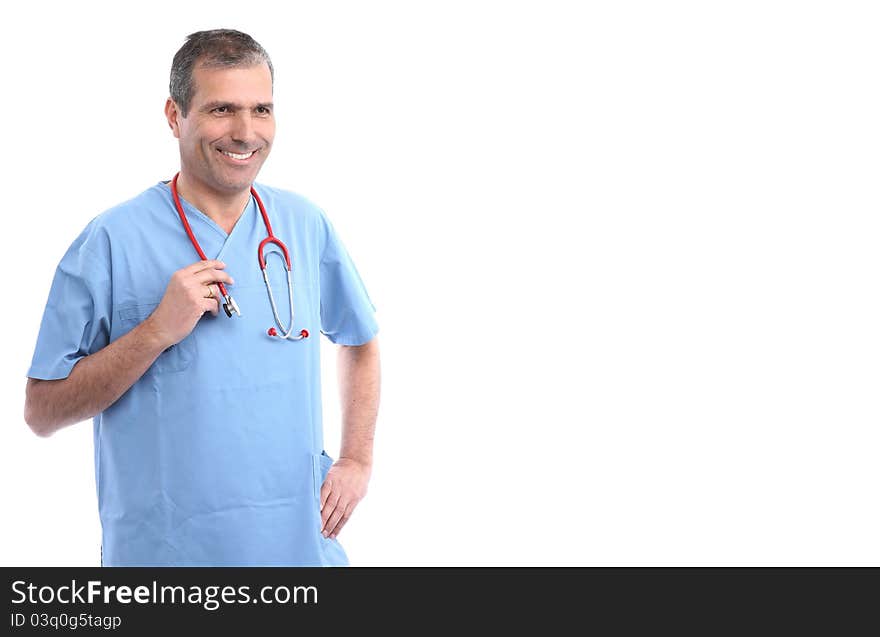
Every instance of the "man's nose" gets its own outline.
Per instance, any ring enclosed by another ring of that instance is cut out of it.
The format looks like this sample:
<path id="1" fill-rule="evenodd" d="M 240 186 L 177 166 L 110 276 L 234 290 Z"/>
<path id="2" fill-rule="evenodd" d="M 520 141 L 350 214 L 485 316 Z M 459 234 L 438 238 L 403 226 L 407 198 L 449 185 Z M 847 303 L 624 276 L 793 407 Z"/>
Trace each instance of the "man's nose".
<path id="1" fill-rule="evenodd" d="M 254 139 L 254 128 L 251 114 L 243 109 L 235 117 L 233 121 L 233 127 L 231 131 L 231 136 L 234 141 L 249 145 Z"/>

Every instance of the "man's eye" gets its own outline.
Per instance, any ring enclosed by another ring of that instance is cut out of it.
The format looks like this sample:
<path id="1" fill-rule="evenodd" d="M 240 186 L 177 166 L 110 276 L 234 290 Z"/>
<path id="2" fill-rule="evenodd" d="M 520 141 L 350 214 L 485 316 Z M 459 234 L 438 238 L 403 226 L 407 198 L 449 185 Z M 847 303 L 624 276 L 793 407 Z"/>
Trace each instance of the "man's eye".
<path id="1" fill-rule="evenodd" d="M 220 114 L 224 114 L 228 112 L 228 107 L 224 106 L 220 106 L 222 107 L 217 107 L 213 109 L 213 112 Z"/>
<path id="2" fill-rule="evenodd" d="M 271 114 L 271 110 L 267 107 L 265 107 L 261 106 L 256 109 L 258 114 L 265 115 Z"/>

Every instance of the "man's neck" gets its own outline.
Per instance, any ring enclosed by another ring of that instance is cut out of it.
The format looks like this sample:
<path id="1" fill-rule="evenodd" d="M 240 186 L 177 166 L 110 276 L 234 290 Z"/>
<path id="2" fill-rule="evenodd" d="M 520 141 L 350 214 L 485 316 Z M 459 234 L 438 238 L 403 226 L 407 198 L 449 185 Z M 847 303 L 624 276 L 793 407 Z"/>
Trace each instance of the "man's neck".
<path id="1" fill-rule="evenodd" d="M 180 196 L 185 199 L 220 226 L 226 233 L 230 233 L 243 212 L 250 198 L 250 188 L 238 193 L 226 194 L 208 190 L 192 180 L 187 179 L 186 175 L 181 171 L 177 181 L 177 189 Z"/>

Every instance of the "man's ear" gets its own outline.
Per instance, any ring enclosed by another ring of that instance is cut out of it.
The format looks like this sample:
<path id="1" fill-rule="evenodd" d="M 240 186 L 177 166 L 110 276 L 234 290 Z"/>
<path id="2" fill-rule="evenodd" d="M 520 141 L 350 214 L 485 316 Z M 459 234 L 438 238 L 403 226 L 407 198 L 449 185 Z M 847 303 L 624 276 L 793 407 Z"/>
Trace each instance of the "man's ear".
<path id="1" fill-rule="evenodd" d="M 175 138 L 180 138 L 179 120 L 181 117 L 180 111 L 177 104 L 170 97 L 166 100 L 165 111 L 166 118 Z"/>

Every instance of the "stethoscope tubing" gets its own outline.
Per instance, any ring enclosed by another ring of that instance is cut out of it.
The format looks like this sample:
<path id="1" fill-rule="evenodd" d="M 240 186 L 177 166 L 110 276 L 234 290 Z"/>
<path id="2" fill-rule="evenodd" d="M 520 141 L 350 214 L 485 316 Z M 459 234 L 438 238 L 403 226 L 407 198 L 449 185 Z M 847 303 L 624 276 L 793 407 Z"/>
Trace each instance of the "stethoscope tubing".
<path id="1" fill-rule="evenodd" d="M 267 331 L 269 336 L 290 340 L 300 340 L 309 336 L 308 330 L 303 329 L 296 336 L 292 335 L 294 323 L 293 289 L 291 261 L 288 250 L 284 243 L 274 236 L 264 204 L 255 189 L 251 186 L 250 192 L 257 203 L 268 235 L 258 246 L 258 262 L 268 294 L 273 316 L 280 333 L 273 327 Z M 265 246 L 270 243 L 279 247 L 283 254 L 283 258 L 287 273 L 288 290 L 290 314 L 289 327 L 285 328 L 279 317 L 274 297 L 267 273 L 267 264 L 264 252 Z M 177 189 L 178 172 L 171 181 L 171 189 L 175 205 L 179 216 L 190 241 L 202 260 L 208 260 L 196 238 L 184 213 Z M 218 281 L 217 285 L 221 294 L 225 300 L 224 309 L 231 319 L 233 309 L 240 316 L 239 308 L 228 292 L 223 282 Z"/>

